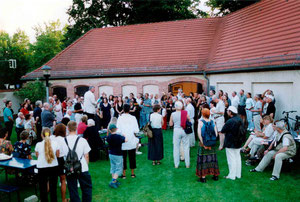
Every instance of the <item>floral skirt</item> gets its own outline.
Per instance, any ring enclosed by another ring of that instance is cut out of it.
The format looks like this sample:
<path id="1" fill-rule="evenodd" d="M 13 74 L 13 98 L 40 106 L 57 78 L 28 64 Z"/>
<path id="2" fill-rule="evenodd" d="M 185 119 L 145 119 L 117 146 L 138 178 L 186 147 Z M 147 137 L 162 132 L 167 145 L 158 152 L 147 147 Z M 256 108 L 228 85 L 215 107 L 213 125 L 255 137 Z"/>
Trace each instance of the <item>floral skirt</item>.
<path id="1" fill-rule="evenodd" d="M 212 175 L 217 176 L 220 174 L 218 164 L 216 152 L 216 147 L 211 147 L 211 150 L 205 149 L 203 148 L 205 147 L 199 147 L 198 151 L 197 162 L 196 175 L 199 177 L 204 177 L 208 175 Z"/>

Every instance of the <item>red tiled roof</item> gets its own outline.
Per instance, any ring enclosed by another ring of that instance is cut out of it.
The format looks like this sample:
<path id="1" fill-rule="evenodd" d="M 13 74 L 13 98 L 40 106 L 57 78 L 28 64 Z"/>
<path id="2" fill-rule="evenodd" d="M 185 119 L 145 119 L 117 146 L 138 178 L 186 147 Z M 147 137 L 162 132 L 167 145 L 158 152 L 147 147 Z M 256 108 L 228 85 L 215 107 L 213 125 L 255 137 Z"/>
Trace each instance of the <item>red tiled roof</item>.
<path id="1" fill-rule="evenodd" d="M 115 27 L 93 29 L 53 58 L 46 64 L 52 68 L 52 77 L 64 78 L 70 76 L 90 76 L 138 73 L 181 72 L 192 72 L 204 70 L 216 70 L 273 65 L 300 63 L 300 2 L 296 0 L 262 0 L 262 1 L 245 8 L 221 18 L 213 18 L 186 20 Z M 41 76 L 40 68 L 23 77 L 32 78 Z"/>

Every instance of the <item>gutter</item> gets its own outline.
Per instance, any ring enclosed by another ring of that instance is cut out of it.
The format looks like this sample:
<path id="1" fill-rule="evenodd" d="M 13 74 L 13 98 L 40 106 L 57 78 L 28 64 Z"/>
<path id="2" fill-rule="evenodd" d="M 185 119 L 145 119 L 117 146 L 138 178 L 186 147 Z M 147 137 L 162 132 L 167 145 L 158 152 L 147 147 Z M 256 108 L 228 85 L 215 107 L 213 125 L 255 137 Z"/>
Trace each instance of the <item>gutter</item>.
<path id="1" fill-rule="evenodd" d="M 292 64 L 281 65 L 263 66 L 257 67 L 239 68 L 224 69 L 216 70 L 207 70 L 206 73 L 209 74 L 227 73 L 231 73 L 246 72 L 264 71 L 271 71 L 276 69 L 277 70 L 299 70 L 300 68 L 300 63 L 298 64 L 294 63 Z"/>
<path id="2" fill-rule="evenodd" d="M 93 78 L 114 77 L 125 77 L 144 76 L 153 76 L 158 75 L 162 76 L 173 75 L 196 75 L 203 74 L 203 71 L 190 71 L 188 72 L 164 72 L 146 73 L 134 73 L 118 74 L 92 75 L 86 76 L 88 75 L 78 76 L 60 77 L 50 77 L 50 80 L 57 80 L 74 79 Z M 30 78 L 24 77 L 26 78 L 21 78 L 21 80 L 26 81 L 32 81 L 37 79 L 37 77 L 35 78 Z M 39 79 L 43 80 L 45 78 L 43 77 L 39 77 Z"/>

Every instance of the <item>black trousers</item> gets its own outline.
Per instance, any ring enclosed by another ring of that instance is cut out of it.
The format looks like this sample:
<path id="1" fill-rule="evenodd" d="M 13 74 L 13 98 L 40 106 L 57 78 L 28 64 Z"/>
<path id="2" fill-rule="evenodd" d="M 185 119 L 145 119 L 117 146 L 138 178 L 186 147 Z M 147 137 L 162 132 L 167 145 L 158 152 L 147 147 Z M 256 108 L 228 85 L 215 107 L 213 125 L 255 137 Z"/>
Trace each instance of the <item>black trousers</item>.
<path id="1" fill-rule="evenodd" d="M 87 115 L 88 119 L 92 119 L 95 120 L 95 114 L 91 114 L 86 112 L 83 113 L 86 115 Z"/>
<path id="2" fill-rule="evenodd" d="M 128 154 L 129 158 L 130 169 L 136 169 L 136 147 L 135 149 L 129 150 L 124 150 L 122 151 L 123 153 L 122 152 L 123 156 L 123 170 L 126 170 L 127 168 L 127 156 Z"/>
<path id="3" fill-rule="evenodd" d="M 52 202 L 57 202 L 57 190 L 58 172 L 58 166 L 54 167 L 44 168 L 39 168 L 38 171 L 38 176 L 40 195 L 41 202 L 48 202 L 47 183 L 48 182 L 49 182 L 50 200 Z"/>
<path id="4" fill-rule="evenodd" d="M 82 202 L 91 202 L 92 200 L 92 181 L 89 172 L 83 172 L 77 177 L 67 177 L 67 184 L 69 192 L 71 202 L 81 202 L 80 197 L 78 191 L 77 182 L 79 181 L 80 186 L 82 195 Z"/>
<path id="5" fill-rule="evenodd" d="M 23 128 L 15 128 L 17 135 L 17 140 L 20 141 L 20 136 L 21 132 L 25 129 Z"/>
<path id="6" fill-rule="evenodd" d="M 5 122 L 5 126 L 8 132 L 8 137 L 5 139 L 10 140 L 11 135 L 13 127 L 14 122 L 12 121 L 7 121 L 9 122 Z"/>
<path id="7" fill-rule="evenodd" d="M 42 131 L 42 125 L 40 124 L 36 124 L 37 136 L 37 140 L 38 142 L 42 141 L 41 133 Z"/>

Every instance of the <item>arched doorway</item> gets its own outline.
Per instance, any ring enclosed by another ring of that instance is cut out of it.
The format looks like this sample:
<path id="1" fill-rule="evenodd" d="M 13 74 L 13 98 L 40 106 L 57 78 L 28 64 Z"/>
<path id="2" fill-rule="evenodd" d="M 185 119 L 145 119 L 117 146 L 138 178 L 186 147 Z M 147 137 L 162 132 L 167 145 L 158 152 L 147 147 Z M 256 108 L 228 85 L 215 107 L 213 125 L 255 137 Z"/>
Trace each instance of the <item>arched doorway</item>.
<path id="1" fill-rule="evenodd" d="M 53 90 L 52 96 L 53 95 L 57 95 L 58 99 L 62 102 L 67 95 L 67 89 L 64 87 L 60 86 L 56 86 L 52 88 Z"/>
<path id="2" fill-rule="evenodd" d="M 79 86 L 75 87 L 75 93 L 79 96 L 81 97 L 84 96 L 85 92 L 87 92 L 89 90 L 89 86 Z"/>
<path id="3" fill-rule="evenodd" d="M 203 87 L 201 83 L 193 82 L 175 82 L 177 83 L 173 83 L 168 86 L 169 92 L 171 92 L 175 95 L 177 95 L 179 89 L 182 89 L 184 94 L 187 96 L 189 96 L 190 92 L 197 93 L 203 93 Z"/>

